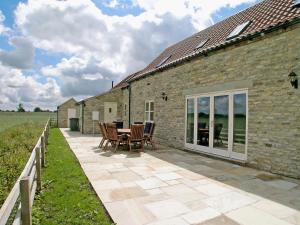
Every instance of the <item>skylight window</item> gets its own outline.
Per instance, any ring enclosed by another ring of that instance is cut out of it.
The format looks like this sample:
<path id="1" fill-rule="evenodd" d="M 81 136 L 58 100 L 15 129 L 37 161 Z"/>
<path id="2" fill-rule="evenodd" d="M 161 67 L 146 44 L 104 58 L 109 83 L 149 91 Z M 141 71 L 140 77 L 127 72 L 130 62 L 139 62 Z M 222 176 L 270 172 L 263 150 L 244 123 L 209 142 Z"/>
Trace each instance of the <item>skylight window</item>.
<path id="1" fill-rule="evenodd" d="M 203 47 L 209 40 L 210 39 L 206 39 L 202 41 L 195 47 L 194 51 L 195 50 L 197 50 Z"/>
<path id="2" fill-rule="evenodd" d="M 228 39 L 234 38 L 238 36 L 250 25 L 250 21 L 246 21 L 248 22 L 245 22 L 239 25 L 231 32 L 227 38 Z"/>
<path id="3" fill-rule="evenodd" d="M 160 67 L 161 66 L 167 62 L 171 57 L 173 55 L 170 55 L 166 57 L 158 64 L 157 64 L 156 68 Z"/>
<path id="4" fill-rule="evenodd" d="M 292 8 L 299 8 L 300 6 L 300 0 L 294 0 L 294 5 L 293 3 Z"/>

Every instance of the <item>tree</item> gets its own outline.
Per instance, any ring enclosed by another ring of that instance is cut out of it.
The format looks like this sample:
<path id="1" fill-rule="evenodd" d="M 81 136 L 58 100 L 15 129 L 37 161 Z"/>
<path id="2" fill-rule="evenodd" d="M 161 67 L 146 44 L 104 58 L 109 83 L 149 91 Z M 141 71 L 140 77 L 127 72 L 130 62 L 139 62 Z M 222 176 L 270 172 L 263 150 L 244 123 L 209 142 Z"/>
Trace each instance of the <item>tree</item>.
<path id="1" fill-rule="evenodd" d="M 19 103 L 17 110 L 19 112 L 25 112 L 25 110 L 22 103 Z"/>
<path id="2" fill-rule="evenodd" d="M 42 112 L 41 108 L 39 107 L 35 107 L 34 110 L 34 112 Z"/>

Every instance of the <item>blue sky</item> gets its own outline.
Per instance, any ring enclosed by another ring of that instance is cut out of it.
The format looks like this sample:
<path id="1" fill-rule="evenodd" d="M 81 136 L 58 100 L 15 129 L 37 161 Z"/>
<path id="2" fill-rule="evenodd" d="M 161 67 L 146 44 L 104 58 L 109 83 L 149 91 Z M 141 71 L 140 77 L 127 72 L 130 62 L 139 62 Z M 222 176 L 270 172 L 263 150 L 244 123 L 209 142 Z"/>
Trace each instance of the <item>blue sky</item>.
<path id="1" fill-rule="evenodd" d="M 226 0 L 222 1 L 202 0 L 173 0 L 170 6 L 168 0 L 151 1 L 147 0 L 80 0 L 76 1 L 68 0 L 47 1 L 25 0 L 0 0 L 0 7 L 0 99 L 0 109 L 15 109 L 19 102 L 22 102 L 27 109 L 32 109 L 36 106 L 53 109 L 59 104 L 69 98 L 74 97 L 79 100 L 105 91 L 109 88 L 112 80 L 117 82 L 131 73 L 143 68 L 165 48 L 200 30 L 242 10 L 254 4 L 256 0 Z"/>

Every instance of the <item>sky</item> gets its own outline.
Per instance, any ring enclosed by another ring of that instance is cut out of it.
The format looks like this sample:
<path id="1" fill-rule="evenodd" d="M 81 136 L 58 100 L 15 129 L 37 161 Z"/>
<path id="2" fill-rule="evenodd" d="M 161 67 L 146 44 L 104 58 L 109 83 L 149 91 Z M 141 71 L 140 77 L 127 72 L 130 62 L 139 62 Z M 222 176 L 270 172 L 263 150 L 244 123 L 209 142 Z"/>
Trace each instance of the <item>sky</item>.
<path id="1" fill-rule="evenodd" d="M 116 84 L 128 75 L 141 69 L 147 65 L 167 47 L 203 29 L 255 4 L 258 0 L 18 0 L 0 0 L 0 110 L 16 109 L 19 103 L 23 103 L 25 110 L 32 110 L 36 107 L 53 110 L 59 105 L 71 97 L 80 100 L 101 93 L 110 89 L 112 80 Z"/>

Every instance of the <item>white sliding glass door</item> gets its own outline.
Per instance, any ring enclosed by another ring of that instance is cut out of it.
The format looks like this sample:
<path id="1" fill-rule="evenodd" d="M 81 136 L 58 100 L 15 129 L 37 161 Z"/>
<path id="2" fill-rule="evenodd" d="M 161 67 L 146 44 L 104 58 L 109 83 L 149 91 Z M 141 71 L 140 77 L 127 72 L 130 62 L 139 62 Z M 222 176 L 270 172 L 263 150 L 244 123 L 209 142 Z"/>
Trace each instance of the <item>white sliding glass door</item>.
<path id="1" fill-rule="evenodd" d="M 192 96 L 186 96 L 186 147 L 195 150 L 238 160 L 246 160 L 247 152 L 247 100 L 247 90 L 241 91 L 232 91 L 216 93 L 211 93 Z"/>

